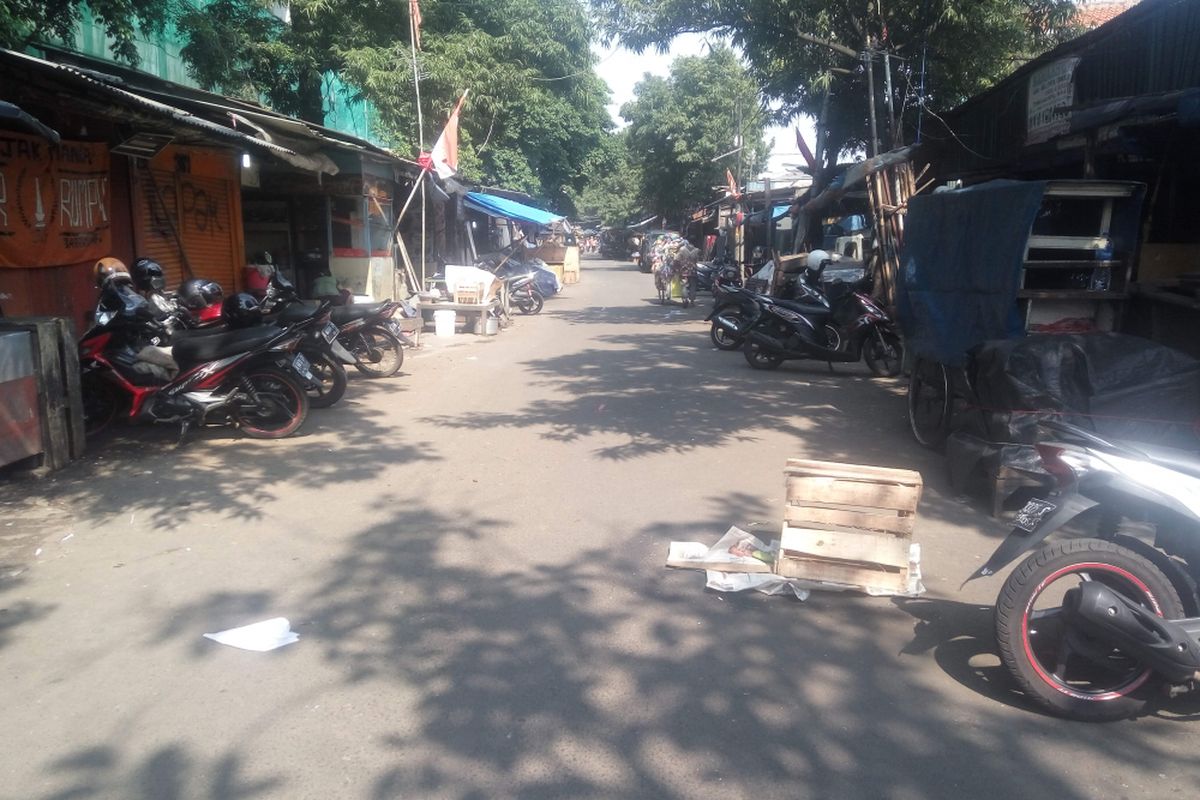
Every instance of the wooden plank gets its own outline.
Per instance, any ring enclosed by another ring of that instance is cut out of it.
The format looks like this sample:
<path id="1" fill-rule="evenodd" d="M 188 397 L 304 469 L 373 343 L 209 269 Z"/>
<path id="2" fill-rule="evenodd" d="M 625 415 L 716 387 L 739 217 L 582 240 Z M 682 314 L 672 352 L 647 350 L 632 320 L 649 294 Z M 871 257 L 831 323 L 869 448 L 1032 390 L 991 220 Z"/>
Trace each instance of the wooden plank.
<path id="1" fill-rule="evenodd" d="M 877 510 L 850 508 L 830 508 L 788 503 L 785 507 L 784 524 L 800 527 L 813 527 L 827 529 L 856 529 L 885 532 L 907 536 L 911 536 L 916 518 L 914 514 L 898 513 L 888 510 Z"/>
<path id="2" fill-rule="evenodd" d="M 788 476 L 786 502 L 817 507 L 827 507 L 831 504 L 846 506 L 862 506 L 900 511 L 915 512 L 918 504 L 920 492 L 919 487 L 872 483 L 814 476 L 808 477 Z"/>
<path id="3" fill-rule="evenodd" d="M 786 463 L 785 474 L 792 475 L 812 475 L 865 480 L 881 480 L 901 484 L 922 485 L 921 473 L 911 470 L 878 466 L 796 459 L 788 459 Z"/>
<path id="4" fill-rule="evenodd" d="M 70 438 L 70 458 L 75 459 L 83 456 L 86 446 L 86 437 L 83 416 L 81 389 L 81 376 L 74 327 L 68 318 L 59 318 L 58 323 L 61 351 L 62 370 L 65 382 L 65 393 L 67 404 L 67 421 Z"/>
<path id="5" fill-rule="evenodd" d="M 780 557 L 785 558 L 795 556 L 858 562 L 907 569 L 909 560 L 909 543 L 907 539 L 886 534 L 859 532 L 831 531 L 785 526 L 781 534 Z"/>
<path id="6" fill-rule="evenodd" d="M 70 459 L 70 436 L 65 413 L 67 404 L 64 389 L 60 351 L 61 344 L 56 320 L 43 318 L 32 322 L 30 327 L 34 337 L 34 355 L 38 377 L 38 386 L 43 435 L 44 463 L 52 471 L 66 466 Z"/>
<path id="7" fill-rule="evenodd" d="M 792 558 L 781 558 L 776 561 L 776 574 L 786 577 L 836 584 L 858 589 L 877 589 L 902 593 L 908 590 L 908 570 L 898 571 L 884 568 L 874 569 L 861 565 L 839 562 Z"/>

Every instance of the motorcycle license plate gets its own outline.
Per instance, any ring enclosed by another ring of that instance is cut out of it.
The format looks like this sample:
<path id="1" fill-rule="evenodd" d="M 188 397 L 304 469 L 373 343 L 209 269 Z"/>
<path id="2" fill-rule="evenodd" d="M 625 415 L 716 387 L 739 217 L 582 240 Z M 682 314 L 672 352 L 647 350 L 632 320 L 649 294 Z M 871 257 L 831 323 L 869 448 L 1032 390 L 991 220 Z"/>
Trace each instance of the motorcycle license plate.
<path id="1" fill-rule="evenodd" d="M 327 322 L 320 333 L 327 343 L 332 343 L 337 337 L 339 333 L 339 328 L 331 322 Z"/>
<path id="2" fill-rule="evenodd" d="M 1047 515 L 1056 510 L 1057 505 L 1037 498 L 1029 500 L 1026 504 L 1017 514 L 1013 521 L 1014 528 L 1028 534 L 1033 532 Z"/>
<path id="3" fill-rule="evenodd" d="M 385 323 L 385 327 L 393 334 L 398 337 L 402 335 L 402 330 L 399 324 L 391 320 L 389 320 Z"/>
<path id="4" fill-rule="evenodd" d="M 292 365 L 296 372 L 307 380 L 312 380 L 311 365 L 305 356 L 301 354 L 296 354 L 293 359 Z"/>

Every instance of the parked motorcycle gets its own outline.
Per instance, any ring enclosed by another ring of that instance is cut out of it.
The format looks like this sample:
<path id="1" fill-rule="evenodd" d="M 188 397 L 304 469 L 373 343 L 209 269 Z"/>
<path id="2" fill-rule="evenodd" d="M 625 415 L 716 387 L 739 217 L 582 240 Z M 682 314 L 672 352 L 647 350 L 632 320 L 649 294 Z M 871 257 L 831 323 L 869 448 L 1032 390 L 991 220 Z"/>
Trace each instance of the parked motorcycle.
<path id="1" fill-rule="evenodd" d="M 537 287 L 538 275 L 531 269 L 525 269 L 518 265 L 511 262 L 507 262 L 494 271 L 498 279 L 504 281 L 508 284 L 508 293 L 511 305 L 515 306 L 524 314 L 538 314 L 544 307 L 545 298 Z"/>
<path id="2" fill-rule="evenodd" d="M 725 350 L 743 349 L 749 362 L 757 368 L 775 369 L 786 359 L 810 358 L 832 362 L 850 363 L 865 360 L 872 373 L 880 377 L 893 377 L 900 373 L 903 357 L 903 345 L 897 327 L 890 317 L 868 294 L 869 277 L 854 284 L 835 283 L 825 291 L 821 278 L 830 261 L 822 251 L 814 251 L 792 288 L 793 300 L 775 298 L 720 284 L 714 292 L 714 307 L 706 319 L 713 323 L 709 333 L 715 347 Z M 761 329 L 757 343 L 747 342 L 747 336 L 755 320 Z M 777 311 L 764 315 L 765 305 L 773 305 Z M 793 325 L 796 338 L 785 331 Z M 768 338 L 768 329 L 773 329 L 776 335 Z M 795 314 L 804 317 L 803 322 L 794 319 Z"/>
<path id="3" fill-rule="evenodd" d="M 375 304 L 356 304 L 332 307 L 331 320 L 338 330 L 335 341 L 346 350 L 341 356 L 344 362 L 352 365 L 360 372 L 372 378 L 389 377 L 399 371 L 404 361 L 404 344 L 411 347 L 416 345 L 392 318 L 398 310 L 408 317 L 416 317 L 418 312 L 410 303 L 389 301 Z M 263 304 L 264 311 L 270 315 L 276 313 L 279 321 L 286 324 L 311 312 L 312 306 L 302 302 L 294 285 L 277 270 L 271 277 Z"/>
<path id="4" fill-rule="evenodd" d="M 125 278 L 106 279 L 92 326 L 80 339 L 79 348 L 85 427 L 89 433 L 98 432 L 128 407 L 127 419 L 133 422 L 180 422 L 182 440 L 191 426 L 232 423 L 252 438 L 281 438 L 291 435 L 303 424 L 309 408 L 303 385 L 313 379 L 307 359 L 296 351 L 304 334 L 303 326 L 288 330 L 273 326 L 187 338 L 172 347 L 165 361 L 179 372 L 163 382 L 166 367 L 146 361 L 147 333 L 167 334 L 147 301 L 135 293 L 120 290 Z"/>
<path id="5" fill-rule="evenodd" d="M 1042 496 L 1031 499 L 1017 515 L 1012 532 L 969 580 L 994 575 L 1025 552 L 1035 551 L 1009 577 L 996 600 L 995 629 L 1002 662 L 1028 696 L 1054 714 L 1079 720 L 1102 721 L 1138 715 L 1159 689 L 1174 693 L 1195 686 L 1200 670 L 1200 455 L 1172 449 L 1109 441 L 1073 425 L 1046 421 L 1037 447 L 1048 482 Z M 1089 518 L 1096 524 L 1095 537 L 1061 539 L 1041 548 L 1048 536 Z M 1136 535 L 1136 529 L 1153 530 L 1153 546 Z"/>

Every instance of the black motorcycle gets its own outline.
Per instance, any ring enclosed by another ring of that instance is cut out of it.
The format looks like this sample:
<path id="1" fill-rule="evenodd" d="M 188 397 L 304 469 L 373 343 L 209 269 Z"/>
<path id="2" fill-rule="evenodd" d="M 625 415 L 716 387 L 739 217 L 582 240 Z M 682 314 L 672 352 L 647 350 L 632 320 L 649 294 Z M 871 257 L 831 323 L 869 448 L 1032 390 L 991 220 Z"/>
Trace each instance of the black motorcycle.
<path id="1" fill-rule="evenodd" d="M 336 306 L 331 309 L 331 320 L 336 329 L 336 344 L 341 350 L 338 355 L 342 363 L 353 366 L 368 377 L 389 377 L 399 371 L 404 361 L 404 346 L 414 347 L 414 343 L 392 318 L 399 311 L 407 317 L 415 317 L 418 311 L 407 303 L 388 300 L 383 303 Z M 301 301 L 295 285 L 277 271 L 272 275 L 263 304 L 264 310 L 284 323 L 301 318 L 312 311 L 313 305 Z"/>
<path id="2" fill-rule="evenodd" d="M 853 363 L 864 359 L 872 373 L 880 377 L 893 377 L 900 372 L 903 356 L 903 345 L 897 327 L 890 317 L 868 294 L 869 277 L 850 285 L 837 280 L 824 291 L 821 280 L 827 262 L 817 270 L 805 270 L 784 289 L 793 299 L 773 298 L 733 286 L 718 286 L 713 310 L 707 318 L 712 322 L 710 337 L 717 348 L 724 350 L 743 349 L 750 364 L 756 368 L 775 369 L 785 360 L 806 358 L 841 363 Z M 748 341 L 751 328 L 758 328 L 757 342 Z"/>

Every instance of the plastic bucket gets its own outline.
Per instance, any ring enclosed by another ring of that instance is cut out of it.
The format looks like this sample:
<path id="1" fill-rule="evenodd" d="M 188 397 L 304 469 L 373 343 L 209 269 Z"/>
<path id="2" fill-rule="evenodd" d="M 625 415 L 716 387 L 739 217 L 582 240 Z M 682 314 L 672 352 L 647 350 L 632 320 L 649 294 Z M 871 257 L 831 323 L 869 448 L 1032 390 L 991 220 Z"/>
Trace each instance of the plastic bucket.
<path id="1" fill-rule="evenodd" d="M 498 334 L 499 330 L 499 320 L 494 317 L 488 317 L 485 321 L 484 331 L 486 335 L 490 336 Z"/>
<path id="2" fill-rule="evenodd" d="M 435 335 L 439 337 L 449 337 L 455 335 L 456 319 L 456 311 L 452 309 L 434 310 Z"/>

